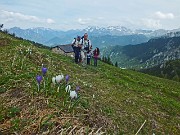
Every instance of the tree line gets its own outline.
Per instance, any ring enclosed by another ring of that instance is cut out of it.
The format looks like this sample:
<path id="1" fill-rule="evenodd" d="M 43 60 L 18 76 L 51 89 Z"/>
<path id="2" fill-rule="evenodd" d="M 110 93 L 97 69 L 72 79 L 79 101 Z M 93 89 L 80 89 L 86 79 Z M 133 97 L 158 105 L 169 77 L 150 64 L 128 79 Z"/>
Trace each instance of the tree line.
<path id="1" fill-rule="evenodd" d="M 112 65 L 116 67 L 118 67 L 118 65 L 117 60 L 114 65 L 110 58 L 110 56 L 105 57 L 107 56 L 103 56 L 101 60 L 101 61 L 110 65 Z"/>

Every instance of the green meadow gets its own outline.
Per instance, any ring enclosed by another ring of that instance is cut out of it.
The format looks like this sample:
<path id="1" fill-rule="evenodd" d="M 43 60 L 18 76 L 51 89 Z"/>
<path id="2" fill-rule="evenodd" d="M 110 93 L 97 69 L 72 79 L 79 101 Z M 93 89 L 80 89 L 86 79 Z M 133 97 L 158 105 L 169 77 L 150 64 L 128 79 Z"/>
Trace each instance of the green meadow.
<path id="1" fill-rule="evenodd" d="M 130 70 L 118 68 L 98 61 L 98 66 L 94 67 L 93 65 L 85 66 L 75 64 L 72 58 L 67 56 L 53 53 L 50 49 L 37 46 L 28 41 L 16 38 L 10 35 L 0 32 L 0 42 L 8 41 L 5 43 L 0 43 L 0 134 L 20 134 L 24 135 L 33 134 L 51 134 L 105 134 L 128 135 L 138 134 L 139 135 L 152 135 L 153 133 L 156 135 L 178 135 L 180 132 L 180 83 L 173 81 L 156 77 Z M 70 79 L 69 80 L 72 90 L 75 90 L 78 85 L 80 88 L 77 99 L 71 100 L 68 92 L 65 91 L 65 87 L 66 83 L 64 79 L 60 84 L 52 84 L 52 77 L 62 74 L 65 76 L 69 75 Z M 41 69 L 43 64 L 48 69 L 38 87 L 36 76 L 42 74 Z"/>

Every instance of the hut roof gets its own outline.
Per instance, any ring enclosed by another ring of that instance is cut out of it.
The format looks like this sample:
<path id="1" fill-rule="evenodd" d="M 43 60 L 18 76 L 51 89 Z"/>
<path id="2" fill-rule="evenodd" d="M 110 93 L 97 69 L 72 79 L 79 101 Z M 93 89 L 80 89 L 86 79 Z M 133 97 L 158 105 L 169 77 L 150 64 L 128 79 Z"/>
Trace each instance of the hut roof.
<path id="1" fill-rule="evenodd" d="M 59 45 L 52 48 L 54 48 L 58 47 L 59 48 L 66 53 L 69 53 L 74 52 L 74 51 L 71 44 L 67 44 L 65 45 Z"/>

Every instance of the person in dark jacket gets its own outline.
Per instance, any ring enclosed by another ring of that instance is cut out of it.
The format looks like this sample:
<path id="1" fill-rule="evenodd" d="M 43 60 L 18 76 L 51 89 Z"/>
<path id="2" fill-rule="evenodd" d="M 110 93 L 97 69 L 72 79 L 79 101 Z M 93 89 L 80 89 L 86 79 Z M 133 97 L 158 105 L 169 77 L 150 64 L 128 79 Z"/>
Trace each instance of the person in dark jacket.
<path id="1" fill-rule="evenodd" d="M 80 44 L 81 37 L 79 36 L 78 35 L 76 39 L 75 37 L 72 43 L 72 46 L 74 51 L 75 57 L 75 63 L 79 63 L 80 61 L 80 56 L 81 42 Z"/>

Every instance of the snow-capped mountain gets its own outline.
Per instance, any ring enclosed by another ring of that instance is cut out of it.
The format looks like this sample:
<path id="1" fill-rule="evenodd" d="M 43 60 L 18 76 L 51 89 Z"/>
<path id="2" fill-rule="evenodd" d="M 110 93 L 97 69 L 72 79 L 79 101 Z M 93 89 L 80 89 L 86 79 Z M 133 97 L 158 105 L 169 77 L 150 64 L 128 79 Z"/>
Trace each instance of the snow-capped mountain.
<path id="1" fill-rule="evenodd" d="M 130 35 L 139 34 L 137 35 L 141 34 L 151 38 L 152 37 L 157 37 L 167 34 L 165 33 L 174 32 L 178 31 L 178 29 L 176 30 L 170 30 L 172 31 L 168 30 L 161 29 L 155 30 L 144 30 L 140 29 L 132 30 L 127 28 L 123 26 L 115 26 L 101 27 L 91 26 L 90 28 L 90 26 L 83 30 L 84 31 L 85 31 L 94 35 L 98 34 L 107 35 L 114 35 L 119 36 Z"/>
<path id="2" fill-rule="evenodd" d="M 61 31 L 53 30 L 48 28 L 44 28 L 40 27 L 36 28 L 22 29 L 18 27 L 14 27 L 8 30 L 10 33 L 14 33 L 16 36 L 21 37 L 25 39 L 31 40 L 36 42 L 44 44 L 47 41 L 57 36 L 59 37 L 65 34 L 63 33 L 65 32 Z"/>
<path id="3" fill-rule="evenodd" d="M 122 26 L 112 26 L 104 27 L 90 26 L 84 29 L 80 29 L 64 31 L 60 30 L 55 30 L 47 28 L 40 27 L 36 28 L 23 29 L 16 27 L 12 28 L 8 30 L 10 33 L 14 33 L 16 36 L 21 37 L 25 39 L 31 40 L 45 45 L 50 46 L 57 44 L 67 44 L 72 42 L 73 38 L 77 36 L 78 35 L 82 36 L 86 31 L 89 35 L 90 39 L 92 39 L 94 45 L 101 47 L 103 46 L 114 45 L 121 45 L 136 44 L 146 42 L 151 38 L 154 37 L 158 37 L 166 34 L 171 31 L 165 30 L 154 30 L 156 31 L 150 30 L 132 30 Z"/>
<path id="4" fill-rule="evenodd" d="M 120 26 L 116 26 L 100 27 L 94 26 L 90 26 L 81 31 L 85 31 L 93 35 L 99 36 L 100 34 L 103 35 L 113 35 L 117 36 L 128 35 L 136 34 L 131 30 L 126 28 L 127 27 Z"/>

